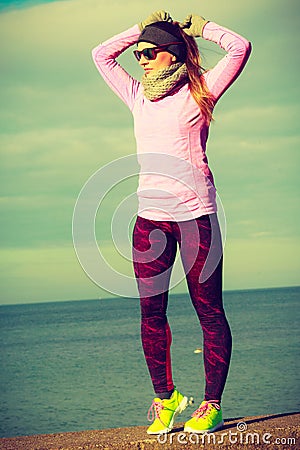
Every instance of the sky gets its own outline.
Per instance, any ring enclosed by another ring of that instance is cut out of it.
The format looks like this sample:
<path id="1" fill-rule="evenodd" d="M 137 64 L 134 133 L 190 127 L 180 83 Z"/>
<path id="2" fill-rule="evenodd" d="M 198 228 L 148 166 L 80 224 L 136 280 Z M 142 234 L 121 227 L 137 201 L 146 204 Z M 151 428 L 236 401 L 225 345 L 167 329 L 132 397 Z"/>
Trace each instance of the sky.
<path id="1" fill-rule="evenodd" d="M 249 39 L 253 47 L 252 55 L 243 73 L 223 97 L 215 110 L 215 121 L 211 127 L 207 153 L 226 220 L 226 238 L 224 252 L 224 290 L 264 288 L 299 285 L 299 117 L 298 76 L 299 72 L 298 29 L 300 6 L 298 0 L 218 0 L 174 2 L 170 0 L 160 1 L 83 0 L 35 1 L 0 1 L 0 70 L 1 238 L 1 304 L 106 298 L 122 294 L 123 281 L 127 276 L 134 282 L 131 263 L 123 254 L 129 254 L 130 244 L 128 236 L 134 219 L 132 215 L 129 229 L 121 209 L 134 210 L 137 177 L 134 162 L 135 146 L 131 113 L 103 82 L 92 61 L 91 50 L 99 43 L 139 22 L 157 9 L 166 9 L 175 19 L 182 20 L 189 13 L 194 12 L 235 31 Z M 72 218 L 78 196 L 95 173 L 113 177 L 124 169 L 124 161 L 132 162 L 132 168 L 126 168 L 128 175 L 113 185 L 99 206 L 95 222 L 97 243 L 110 269 L 107 274 L 99 270 L 99 283 L 94 282 L 78 260 L 72 239 Z M 200 39 L 199 44 L 205 68 L 212 67 L 224 54 L 217 46 Z M 129 50 L 119 60 L 133 76 L 141 77 L 141 71 Z M 117 249 L 111 235 L 111 223 L 123 236 Z M 173 287 L 172 292 L 186 292 L 185 280 Z M 115 284 L 115 291 L 106 290 L 110 283 Z"/>

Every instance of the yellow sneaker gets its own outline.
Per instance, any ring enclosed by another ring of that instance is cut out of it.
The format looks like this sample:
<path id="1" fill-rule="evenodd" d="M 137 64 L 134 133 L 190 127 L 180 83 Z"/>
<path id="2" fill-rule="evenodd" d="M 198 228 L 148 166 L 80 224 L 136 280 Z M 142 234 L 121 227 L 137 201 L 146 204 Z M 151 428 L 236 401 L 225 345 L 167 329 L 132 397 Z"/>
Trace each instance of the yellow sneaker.
<path id="1" fill-rule="evenodd" d="M 182 395 L 180 392 L 175 389 L 170 399 L 166 399 L 154 398 L 153 402 L 148 412 L 148 420 L 151 421 L 155 417 L 154 421 L 147 430 L 147 434 L 161 434 L 170 432 L 173 428 L 174 422 L 176 415 L 182 413 L 188 405 L 189 401 L 187 397 Z"/>
<path id="2" fill-rule="evenodd" d="M 220 405 L 213 400 L 209 401 L 203 401 L 200 406 L 192 415 L 192 419 L 191 419 L 185 423 L 184 432 L 198 433 L 202 433 L 213 432 L 223 427 L 224 423 L 222 416 L 222 410 Z"/>

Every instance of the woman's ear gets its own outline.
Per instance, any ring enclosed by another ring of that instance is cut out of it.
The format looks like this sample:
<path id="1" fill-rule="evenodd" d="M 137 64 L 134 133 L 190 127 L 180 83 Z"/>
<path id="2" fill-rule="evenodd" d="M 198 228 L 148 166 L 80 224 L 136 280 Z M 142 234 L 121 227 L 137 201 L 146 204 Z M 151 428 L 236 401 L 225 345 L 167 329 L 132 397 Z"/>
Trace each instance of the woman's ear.
<path id="1" fill-rule="evenodd" d="M 176 62 L 177 59 L 175 55 L 173 55 L 171 59 L 172 62 Z"/>

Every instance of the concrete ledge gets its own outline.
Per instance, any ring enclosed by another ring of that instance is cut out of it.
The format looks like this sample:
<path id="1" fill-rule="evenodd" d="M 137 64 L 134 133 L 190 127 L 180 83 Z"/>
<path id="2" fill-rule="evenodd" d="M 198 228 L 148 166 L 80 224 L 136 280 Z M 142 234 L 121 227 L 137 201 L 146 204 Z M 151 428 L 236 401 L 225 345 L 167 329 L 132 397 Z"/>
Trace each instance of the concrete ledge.
<path id="1" fill-rule="evenodd" d="M 89 431 L 42 435 L 26 436 L 0 439 L 0 449 L 7 450 L 94 450 L 98 449 L 107 450 L 140 449 L 138 450 L 189 449 L 203 448 L 208 449 L 232 449 L 236 450 L 259 449 L 296 449 L 300 448 L 299 436 L 300 432 L 300 413 L 288 413 L 284 414 L 226 419 L 224 428 L 218 432 L 203 436 L 183 432 L 183 423 L 176 424 L 172 433 L 160 437 L 147 435 L 145 426 Z"/>

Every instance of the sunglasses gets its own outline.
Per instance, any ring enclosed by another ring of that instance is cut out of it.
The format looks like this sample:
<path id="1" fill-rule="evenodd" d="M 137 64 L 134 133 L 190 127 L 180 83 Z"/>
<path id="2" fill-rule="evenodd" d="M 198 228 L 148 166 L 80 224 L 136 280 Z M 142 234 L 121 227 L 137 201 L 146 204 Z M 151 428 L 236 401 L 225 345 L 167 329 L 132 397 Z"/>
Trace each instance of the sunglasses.
<path id="1" fill-rule="evenodd" d="M 171 45 L 174 45 L 183 44 L 183 42 L 169 42 L 171 43 L 160 45 L 159 47 L 147 48 L 144 49 L 140 51 L 139 50 L 135 50 L 133 51 L 134 55 L 139 62 L 141 59 L 142 54 L 146 60 L 152 60 L 156 59 L 157 54 L 160 52 L 166 51 L 165 49 Z"/>

